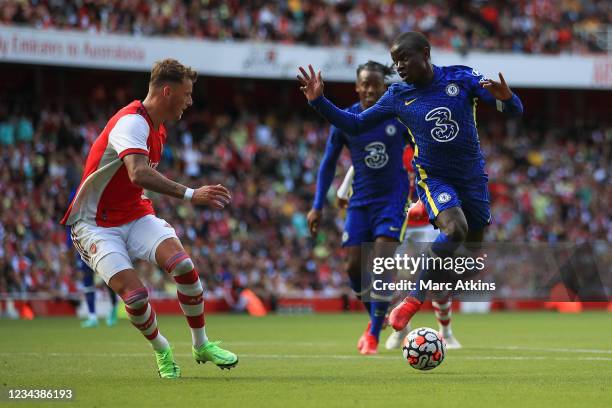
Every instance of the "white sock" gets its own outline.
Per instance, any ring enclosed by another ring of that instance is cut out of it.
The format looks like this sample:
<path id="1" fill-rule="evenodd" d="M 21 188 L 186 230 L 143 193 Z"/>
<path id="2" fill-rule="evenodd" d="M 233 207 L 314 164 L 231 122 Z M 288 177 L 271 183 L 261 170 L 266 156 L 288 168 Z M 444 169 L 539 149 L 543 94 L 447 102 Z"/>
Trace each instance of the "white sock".
<path id="1" fill-rule="evenodd" d="M 158 334 L 153 340 L 149 340 L 154 350 L 159 352 L 165 350 L 170 346 L 169 343 L 165 337 L 158 332 Z"/>
<path id="2" fill-rule="evenodd" d="M 191 328 L 192 341 L 194 348 L 198 348 L 202 346 L 203 345 L 208 343 L 208 339 L 205 331 L 205 327 L 201 327 L 203 328 Z"/>
<path id="3" fill-rule="evenodd" d="M 452 311 L 452 301 L 449 297 L 445 300 L 437 301 L 432 301 L 432 305 L 434 308 L 436 318 L 439 324 L 440 333 L 441 333 L 443 337 L 451 337 L 452 335 L 451 321 Z"/>

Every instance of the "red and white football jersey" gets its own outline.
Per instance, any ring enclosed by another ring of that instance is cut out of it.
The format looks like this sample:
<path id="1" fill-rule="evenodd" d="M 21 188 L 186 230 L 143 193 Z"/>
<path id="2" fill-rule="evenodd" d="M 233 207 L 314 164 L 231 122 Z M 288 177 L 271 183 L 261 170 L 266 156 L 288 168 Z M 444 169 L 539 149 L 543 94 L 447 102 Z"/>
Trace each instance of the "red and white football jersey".
<path id="1" fill-rule="evenodd" d="M 120 110 L 111 118 L 92 146 L 87 158 L 83 176 L 74 198 L 60 223 L 70 225 L 82 220 L 103 227 L 112 227 L 122 225 L 149 214 L 155 214 L 151 201 L 145 196 L 142 188 L 131 182 L 122 158 L 129 154 L 143 154 L 148 156 L 149 165 L 156 168 L 160 161 L 163 147 L 166 139 L 166 130 L 162 124 L 156 131 L 142 103 L 136 100 Z"/>

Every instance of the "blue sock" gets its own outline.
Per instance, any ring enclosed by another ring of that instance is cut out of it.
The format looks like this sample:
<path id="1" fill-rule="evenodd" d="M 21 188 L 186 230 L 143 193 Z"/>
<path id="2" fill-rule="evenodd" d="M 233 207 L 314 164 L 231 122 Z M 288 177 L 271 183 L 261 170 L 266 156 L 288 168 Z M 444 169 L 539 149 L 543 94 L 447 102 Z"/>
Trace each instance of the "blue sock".
<path id="1" fill-rule="evenodd" d="M 372 324 L 370 330 L 370 334 L 374 336 L 378 340 L 382 329 L 389 303 L 385 301 L 371 301 L 371 320 Z"/>
<path id="2" fill-rule="evenodd" d="M 430 249 L 429 257 L 433 256 L 446 257 L 451 256 L 462 243 L 452 242 L 445 234 L 441 232 L 431 246 Z M 410 296 L 415 298 L 422 302 L 426 299 L 427 290 L 421 288 L 421 282 L 426 281 L 433 278 L 427 268 L 427 264 L 420 270 L 415 282 L 416 286 L 415 290 L 410 292 Z"/>
<path id="3" fill-rule="evenodd" d="M 96 314 L 95 311 L 95 289 L 91 288 L 90 289 L 86 289 L 85 296 L 89 314 L 92 316 Z"/>
<path id="4" fill-rule="evenodd" d="M 95 306 L 95 296 L 94 275 L 91 269 L 87 268 L 87 270 L 83 270 L 83 281 L 85 296 L 86 301 L 88 310 L 90 317 L 96 315 Z"/>
<path id="5" fill-rule="evenodd" d="M 108 285 L 107 288 L 112 306 L 116 306 L 117 302 L 117 295 Z"/>
<path id="6" fill-rule="evenodd" d="M 360 276 L 359 280 L 355 279 L 354 278 L 349 276 L 349 284 L 351 288 L 355 293 L 360 301 L 361 301 L 369 315 L 371 316 L 371 302 L 367 301 L 364 301 L 361 294 L 362 290 L 362 285 L 361 278 Z M 366 295 L 367 298 L 370 295 Z"/>

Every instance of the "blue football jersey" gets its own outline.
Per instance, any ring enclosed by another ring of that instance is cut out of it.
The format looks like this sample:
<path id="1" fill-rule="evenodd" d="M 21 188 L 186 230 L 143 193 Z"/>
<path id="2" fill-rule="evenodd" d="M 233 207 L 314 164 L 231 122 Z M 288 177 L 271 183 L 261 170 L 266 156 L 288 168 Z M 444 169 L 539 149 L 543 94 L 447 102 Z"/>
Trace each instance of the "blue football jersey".
<path id="1" fill-rule="evenodd" d="M 374 106 L 359 114 L 343 112 L 322 96 L 310 104 L 333 124 L 350 134 L 362 133 L 383 122 L 395 117 L 406 126 L 415 144 L 414 162 L 417 171 L 424 177 L 428 175 L 454 179 L 459 181 L 485 176 L 485 162 L 480 146 L 478 132 L 476 126 L 476 101 L 481 100 L 496 107 L 500 111 L 511 114 L 521 114 L 523 109 L 519 98 L 514 93 L 510 100 L 502 102 L 495 99 L 480 83 L 484 78 L 479 72 L 469 67 L 461 66 L 452 66 L 442 67 L 434 66 L 434 77 L 431 83 L 419 88 L 405 82 L 393 84 Z"/>
<path id="2" fill-rule="evenodd" d="M 348 134 L 333 126 L 331 127 L 324 157 L 322 161 L 314 207 L 321 208 L 323 199 L 331 181 L 327 182 L 330 171 L 326 172 L 324 167 L 333 168 L 332 175 L 335 170 L 335 164 L 344 145 L 348 148 L 355 171 L 352 187 L 353 193 L 350 200 L 350 206 L 364 206 L 372 203 L 391 200 L 406 200 L 409 188 L 409 180 L 402 161 L 403 150 L 408 140 L 408 135 L 405 127 L 396 118 L 391 118 L 382 122 L 368 130 L 360 133 Z M 346 109 L 346 112 L 357 114 L 362 112 L 361 104 L 357 103 Z"/>

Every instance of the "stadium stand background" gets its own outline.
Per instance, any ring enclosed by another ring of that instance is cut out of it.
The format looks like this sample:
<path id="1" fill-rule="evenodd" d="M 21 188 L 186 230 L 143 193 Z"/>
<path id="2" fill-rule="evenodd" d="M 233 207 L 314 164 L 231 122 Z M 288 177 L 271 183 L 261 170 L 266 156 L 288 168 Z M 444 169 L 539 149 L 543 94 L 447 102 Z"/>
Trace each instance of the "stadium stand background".
<path id="1" fill-rule="evenodd" d="M 316 46 L 370 46 L 374 44 L 388 44 L 399 32 L 415 30 L 431 35 L 433 45 L 439 48 L 454 49 L 463 53 L 473 50 L 505 50 L 524 53 L 601 53 L 607 50 L 606 29 L 612 22 L 612 6 L 606 1 L 579 0 L 465 1 L 459 0 L 413 1 L 408 4 L 390 1 L 321 1 L 288 0 L 273 2 L 259 0 L 239 1 L 143 1 L 69 1 L 63 0 L 31 1 L 4 0 L 0 22 L 43 28 L 75 29 L 95 33 L 122 33 L 126 34 L 192 37 L 228 41 L 250 40 L 279 42 L 288 44 L 301 43 Z"/>
<path id="2" fill-rule="evenodd" d="M 333 188 L 325 214 L 327 226 L 315 242 L 308 238 L 306 216 L 312 202 L 318 165 L 329 126 L 309 109 L 294 82 L 202 76 L 196 83 L 193 106 L 178 125 L 171 126 L 161 172 L 191 186 L 221 182 L 234 193 L 233 204 L 224 211 L 199 210 L 164 197 L 154 197 L 155 209 L 173 225 L 196 262 L 210 297 L 222 297 L 232 283 L 250 287 L 266 299 L 281 296 L 336 296 L 347 293 L 339 244 L 343 213 L 333 208 Z M 384 43 L 398 30 L 414 28 L 433 33 L 435 47 L 468 50 L 507 50 L 520 53 L 603 53 L 607 47 L 598 34 L 609 23 L 610 9 L 604 2 L 574 1 L 552 2 L 496 2 L 493 8 L 480 2 L 436 2 L 409 10 L 387 5 L 375 13 L 369 2 L 281 2 L 279 6 L 263 7 L 257 2 L 211 2 L 207 10 L 192 10 L 197 2 L 159 2 L 147 9 L 146 2 L 131 2 L 109 11 L 103 2 L 3 2 L 2 22 L 33 27 L 168 36 L 192 35 L 221 40 L 271 40 L 284 43 L 363 45 Z M 71 189 L 77 185 L 87 149 L 114 111 L 134 99 L 144 97 L 148 75 L 141 73 L 2 63 L 0 92 L 0 294 L 78 298 L 80 280 L 73 253 L 65 244 L 65 230 L 58 222 L 66 207 Z M 527 109 L 521 121 L 500 119 L 489 107 L 479 107 L 478 123 L 491 181 L 493 222 L 486 239 L 509 242 L 612 241 L 612 227 L 609 208 L 612 125 L 609 105 L 610 91 L 578 89 L 517 89 Z M 173 286 L 160 270 L 141 264 L 147 285 L 160 297 L 174 294 Z M 351 83 L 327 83 L 326 93 L 343 107 L 357 99 Z M 462 11 L 449 18 L 447 8 L 456 3 L 466 4 Z M 340 162 L 341 172 L 351 164 L 345 153 Z M 240 29 L 241 18 L 251 21 L 246 31 Z M 569 41 L 562 31 L 571 24 Z M 240 17 L 227 20 L 228 13 Z"/>

